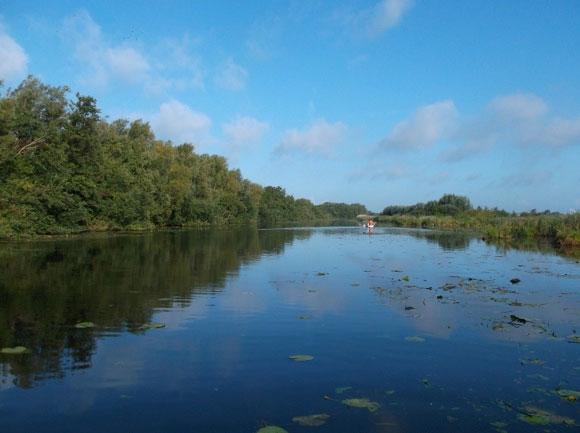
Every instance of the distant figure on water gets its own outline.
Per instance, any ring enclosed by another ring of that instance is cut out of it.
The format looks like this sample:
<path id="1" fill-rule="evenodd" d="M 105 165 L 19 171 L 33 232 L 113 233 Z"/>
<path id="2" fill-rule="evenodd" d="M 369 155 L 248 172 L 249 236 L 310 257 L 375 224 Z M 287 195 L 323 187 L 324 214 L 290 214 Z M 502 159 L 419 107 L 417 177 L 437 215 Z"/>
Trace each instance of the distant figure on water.
<path id="1" fill-rule="evenodd" d="M 376 224 L 372 218 L 370 218 L 366 224 L 367 231 L 370 235 L 371 234 Z"/>

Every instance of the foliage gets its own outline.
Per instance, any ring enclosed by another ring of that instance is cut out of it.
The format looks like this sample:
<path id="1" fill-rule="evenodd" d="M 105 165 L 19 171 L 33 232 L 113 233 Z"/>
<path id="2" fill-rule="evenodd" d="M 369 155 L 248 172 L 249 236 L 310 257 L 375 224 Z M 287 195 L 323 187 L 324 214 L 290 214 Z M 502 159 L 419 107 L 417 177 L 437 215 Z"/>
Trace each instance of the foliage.
<path id="1" fill-rule="evenodd" d="M 564 214 L 547 211 L 539 213 L 535 210 L 518 214 L 511 214 L 503 210 L 483 208 L 473 208 L 466 197 L 451 195 L 445 195 L 440 200 L 409 206 L 389 206 L 376 218 L 380 222 L 402 227 L 409 227 L 474 230 L 481 233 L 486 239 L 504 241 L 518 241 L 537 238 L 547 239 L 563 249 L 576 248 L 580 246 L 580 213 Z"/>
<path id="2" fill-rule="evenodd" d="M 436 201 L 430 201 L 426 203 L 418 203 L 414 205 L 406 206 L 388 206 L 384 208 L 382 215 L 413 215 L 417 216 L 430 215 L 456 215 L 462 212 L 468 211 L 472 209 L 471 201 L 467 197 L 450 194 L 446 194 Z"/>
<path id="3" fill-rule="evenodd" d="M 193 144 L 184 143 L 176 146 L 169 142 L 156 139 L 148 124 L 140 120 L 133 121 L 119 120 L 108 122 L 102 118 L 94 98 L 77 94 L 74 100 L 67 100 L 67 87 L 51 87 L 29 76 L 16 88 L 0 96 L 0 238 L 5 238 L 90 231 L 117 230 L 138 230 L 170 226 L 182 227 L 215 224 L 259 224 L 263 226 L 291 222 L 303 223 L 315 220 L 326 221 L 335 218 L 353 218 L 365 206 L 327 203 L 317 206 L 304 199 L 295 199 L 279 187 L 264 188 L 243 178 L 239 170 L 231 170 L 222 156 L 196 154 Z"/>

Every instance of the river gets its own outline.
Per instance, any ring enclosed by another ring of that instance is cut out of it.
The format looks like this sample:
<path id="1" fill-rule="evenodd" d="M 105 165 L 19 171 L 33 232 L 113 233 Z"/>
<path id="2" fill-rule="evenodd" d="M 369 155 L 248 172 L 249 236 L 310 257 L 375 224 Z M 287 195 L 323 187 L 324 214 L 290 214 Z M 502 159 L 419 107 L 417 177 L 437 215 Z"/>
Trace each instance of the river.
<path id="1" fill-rule="evenodd" d="M 289 432 L 497 432 L 574 431 L 580 422 L 580 263 L 550 251 L 501 248 L 464 234 L 378 227 L 371 236 L 353 228 L 170 231 L 133 235 L 90 235 L 72 239 L 0 244 L 0 416 L 0 432 L 84 432 L 255 432 L 266 426 L 277 426 Z"/>

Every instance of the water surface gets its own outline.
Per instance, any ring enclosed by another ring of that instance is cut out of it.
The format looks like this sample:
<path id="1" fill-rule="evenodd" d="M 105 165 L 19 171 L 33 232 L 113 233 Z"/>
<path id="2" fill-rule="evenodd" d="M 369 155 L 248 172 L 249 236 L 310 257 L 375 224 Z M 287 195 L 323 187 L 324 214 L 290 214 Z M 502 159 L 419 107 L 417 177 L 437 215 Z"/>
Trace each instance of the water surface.
<path id="1" fill-rule="evenodd" d="M 580 422 L 579 403 L 557 393 L 580 390 L 580 344 L 575 343 L 580 326 L 580 264 L 549 252 L 500 249 L 465 235 L 441 232 L 378 228 L 371 237 L 355 227 L 281 230 L 185 231 L 130 235 L 80 237 L 75 240 L 0 244 L 0 347 L 25 346 L 29 353 L 0 356 L 0 432 L 254 432 L 266 425 L 278 425 L 291 432 L 480 432 L 574 431 Z M 292 421 L 294 416 L 329 414 L 322 426 L 308 427 Z M 347 406 L 346 400 L 368 399 L 372 410 Z M 294 354 L 312 355 L 312 361 L 297 362 L 287 358 Z M 75 328 L 80 322 L 93 322 L 93 328 Z M 162 329 L 147 329 L 151 322 L 165 325 Z"/>

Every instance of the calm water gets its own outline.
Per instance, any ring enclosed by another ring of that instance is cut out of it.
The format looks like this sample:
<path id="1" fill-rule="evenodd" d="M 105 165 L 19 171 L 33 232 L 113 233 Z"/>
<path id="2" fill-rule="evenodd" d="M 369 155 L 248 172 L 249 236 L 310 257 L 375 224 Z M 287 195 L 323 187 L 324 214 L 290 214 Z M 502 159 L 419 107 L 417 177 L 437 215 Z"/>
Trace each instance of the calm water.
<path id="1" fill-rule="evenodd" d="M 254 432 L 266 425 L 277 425 L 291 432 L 482 432 L 575 431 L 580 423 L 580 402 L 566 400 L 556 392 L 580 391 L 580 344 L 574 343 L 576 331 L 580 334 L 580 264 L 550 253 L 500 249 L 459 234 L 380 228 L 370 237 L 357 228 L 329 229 L 169 232 L 130 236 L 101 236 L 71 240 L 0 245 L 0 347 L 26 346 L 28 354 L 0 354 L 0 432 L 12 432 Z M 316 427 L 299 425 L 292 417 L 326 413 L 325 424 Z M 288 358 L 294 354 L 312 355 L 313 360 L 299 363 Z M 370 408 L 350 407 L 347 403 L 366 398 Z M 143 329 L 150 322 L 165 324 L 163 329 Z M 81 329 L 74 326 L 81 322 L 93 322 L 96 327 Z"/>

